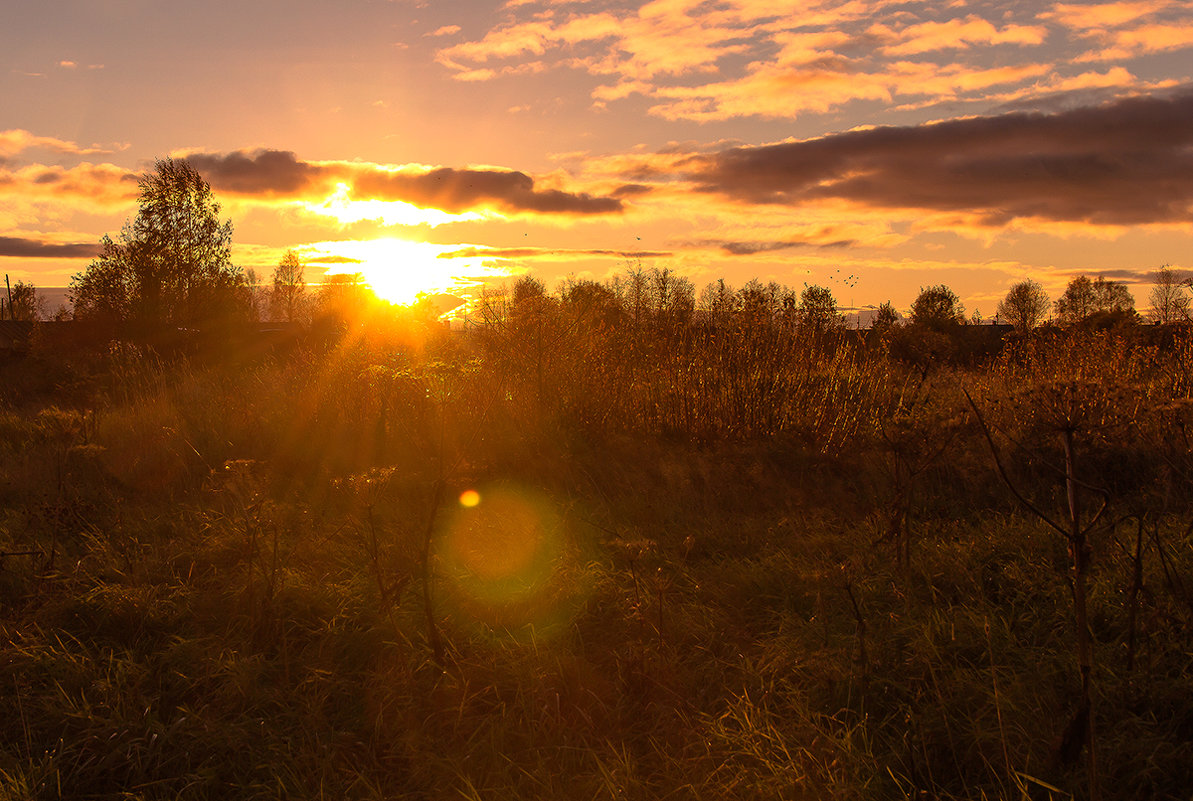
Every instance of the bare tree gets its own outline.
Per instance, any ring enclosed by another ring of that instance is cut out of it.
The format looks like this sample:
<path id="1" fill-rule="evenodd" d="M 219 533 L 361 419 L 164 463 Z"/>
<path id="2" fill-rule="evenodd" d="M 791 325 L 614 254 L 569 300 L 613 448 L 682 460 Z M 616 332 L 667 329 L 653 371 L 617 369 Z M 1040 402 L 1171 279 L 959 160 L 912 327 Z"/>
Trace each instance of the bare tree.
<path id="1" fill-rule="evenodd" d="M 307 285 L 305 279 L 305 266 L 294 250 L 287 250 L 274 270 L 272 293 L 270 299 L 272 317 L 293 323 L 300 318 L 306 297 Z"/>
<path id="2" fill-rule="evenodd" d="M 1041 322 L 1049 307 L 1049 300 L 1041 285 L 1030 278 L 1013 285 L 998 307 L 997 315 L 1021 332 L 1029 331 Z"/>
<path id="3" fill-rule="evenodd" d="M 1150 298 L 1152 319 L 1157 323 L 1168 324 L 1188 321 L 1190 317 L 1190 301 L 1189 292 L 1191 279 L 1182 279 L 1167 264 L 1158 269 Z"/>
<path id="4" fill-rule="evenodd" d="M 701 292 L 697 304 L 697 310 L 707 314 L 710 319 L 719 322 L 725 322 L 737 308 L 739 300 L 736 291 L 722 278 L 705 286 Z"/>

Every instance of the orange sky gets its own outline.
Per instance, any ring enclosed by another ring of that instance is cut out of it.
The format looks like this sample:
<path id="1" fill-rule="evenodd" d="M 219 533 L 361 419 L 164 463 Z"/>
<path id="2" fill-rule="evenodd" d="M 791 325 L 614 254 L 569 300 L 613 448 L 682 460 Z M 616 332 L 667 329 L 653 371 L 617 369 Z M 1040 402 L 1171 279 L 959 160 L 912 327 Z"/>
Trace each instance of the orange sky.
<path id="1" fill-rule="evenodd" d="M 1084 272 L 1127 281 L 1143 309 L 1156 267 L 1193 268 L 1193 8 L 1187 0 L 1041 4 L 1009 0 L 950 4 L 857 0 L 843 2 L 538 0 L 436 3 L 395 0 L 179 3 L 172 0 L 46 0 L 9 11 L 0 38 L 0 265 L 13 279 L 60 286 L 87 264 L 100 238 L 135 213 L 135 177 L 164 155 L 187 156 L 209 180 L 235 228 L 234 260 L 267 276 L 285 248 L 299 249 L 315 278 L 322 269 L 363 271 L 393 295 L 475 285 L 529 269 L 551 284 L 569 275 L 603 278 L 631 264 L 672 268 L 701 285 L 716 278 L 825 284 L 844 306 L 909 305 L 921 286 L 945 282 L 987 317 L 1011 284 L 1028 276 L 1057 296 L 1070 276 Z"/>

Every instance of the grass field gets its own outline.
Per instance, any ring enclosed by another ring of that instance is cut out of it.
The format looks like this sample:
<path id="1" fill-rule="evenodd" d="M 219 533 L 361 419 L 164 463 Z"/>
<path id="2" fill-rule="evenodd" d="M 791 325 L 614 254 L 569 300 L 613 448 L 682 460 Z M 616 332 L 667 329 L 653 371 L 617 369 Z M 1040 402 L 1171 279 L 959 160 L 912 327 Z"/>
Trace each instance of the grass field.
<path id="1" fill-rule="evenodd" d="M 1084 331 L 1048 331 L 963 360 L 920 359 L 906 341 L 768 325 L 674 326 L 664 316 L 628 325 L 553 309 L 510 312 L 466 334 L 406 329 L 247 358 L 159 357 L 133 345 L 81 352 L 44 347 L 4 365 L 0 429 L 0 798 L 941 799 L 1188 798 L 1193 784 L 1193 579 L 1192 338 Z"/>

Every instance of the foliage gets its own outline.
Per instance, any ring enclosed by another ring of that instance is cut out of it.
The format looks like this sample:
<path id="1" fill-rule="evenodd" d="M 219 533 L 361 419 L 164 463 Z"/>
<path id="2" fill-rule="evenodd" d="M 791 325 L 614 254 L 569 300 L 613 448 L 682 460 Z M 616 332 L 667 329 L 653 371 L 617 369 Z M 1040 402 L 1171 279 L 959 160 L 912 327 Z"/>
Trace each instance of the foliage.
<path id="1" fill-rule="evenodd" d="M 1070 280 L 1063 295 L 1054 304 L 1055 312 L 1060 322 L 1065 325 L 1080 323 L 1098 314 L 1129 314 L 1134 312 L 1134 300 L 1124 283 L 1106 280 L 1102 275 L 1093 280 L 1083 274 Z"/>
<path id="2" fill-rule="evenodd" d="M 1043 319 L 1049 308 L 1049 300 L 1041 285 L 1030 278 L 1014 284 L 998 306 L 998 316 L 1021 333 L 1029 331 L 1038 325 Z"/>
<path id="3" fill-rule="evenodd" d="M 3 315 L 0 319 L 9 319 L 19 321 L 35 321 L 44 319 L 47 315 L 47 308 L 45 299 L 32 283 L 19 280 L 9 288 Z"/>
<path id="4" fill-rule="evenodd" d="M 888 333 L 892 327 L 896 325 L 900 319 L 899 314 L 894 308 L 889 300 L 879 306 L 871 323 L 871 331 L 875 336 L 880 337 Z"/>
<path id="5" fill-rule="evenodd" d="M 225 325 L 248 316 L 248 303 L 244 275 L 230 260 L 232 223 L 219 220 L 220 207 L 207 183 L 188 162 L 169 158 L 157 161 L 153 172 L 140 177 L 137 217 L 124 227 L 116 241 L 105 235 L 101 242 L 101 253 L 84 271 L 73 276 L 68 294 L 78 319 L 99 321 L 118 329 L 151 336 L 176 327 L 199 329 Z"/>
<path id="6" fill-rule="evenodd" d="M 838 313 L 836 300 L 828 288 L 812 285 L 805 288 L 801 293 L 798 314 L 799 323 L 801 327 L 814 331 L 822 332 L 843 325 L 843 317 Z"/>
<path id="7" fill-rule="evenodd" d="M 921 289 L 911 308 L 911 322 L 935 330 L 942 330 L 964 322 L 964 307 L 955 293 L 944 284 Z"/>

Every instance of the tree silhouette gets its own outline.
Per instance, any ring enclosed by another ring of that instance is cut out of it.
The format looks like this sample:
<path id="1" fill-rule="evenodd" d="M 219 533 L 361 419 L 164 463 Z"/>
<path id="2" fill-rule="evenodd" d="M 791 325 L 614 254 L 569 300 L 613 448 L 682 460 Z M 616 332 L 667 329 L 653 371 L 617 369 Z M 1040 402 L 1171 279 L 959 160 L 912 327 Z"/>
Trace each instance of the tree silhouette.
<path id="1" fill-rule="evenodd" d="M 1062 324 L 1070 325 L 1083 322 L 1095 314 L 1104 313 L 1132 314 L 1134 310 L 1134 299 L 1123 283 L 1110 281 L 1101 276 L 1093 280 L 1085 275 L 1079 275 L 1070 281 L 1062 297 L 1054 303 L 1055 313 Z"/>
<path id="2" fill-rule="evenodd" d="M 203 329 L 248 316 L 244 275 L 230 260 L 231 222 L 219 220 L 220 208 L 210 188 L 194 167 L 185 161 L 167 158 L 156 162 L 155 170 L 139 179 L 139 210 L 133 222 L 125 225 L 116 241 L 106 235 L 101 242 L 101 253 L 84 272 L 73 276 L 68 293 L 79 318 L 105 321 L 122 330 L 151 335 L 176 327 Z"/>
<path id="3" fill-rule="evenodd" d="M 1190 285 L 1190 279 L 1181 280 L 1166 264 L 1158 270 L 1153 288 L 1150 295 L 1150 300 L 1152 307 L 1152 317 L 1156 323 L 1166 324 L 1189 321 L 1190 315 L 1190 298 L 1188 292 Z"/>
<path id="4" fill-rule="evenodd" d="M 304 273 L 306 267 L 293 250 L 287 250 L 274 270 L 272 293 L 270 299 L 272 318 L 294 323 L 300 316 L 307 289 Z"/>
<path id="5" fill-rule="evenodd" d="M 883 336 L 899 321 L 899 315 L 889 300 L 880 305 L 871 322 L 871 332 L 876 336 Z"/>
<path id="6" fill-rule="evenodd" d="M 955 293 L 945 285 L 941 284 L 922 289 L 911 306 L 911 319 L 914 323 L 937 329 L 950 327 L 961 323 L 964 319 L 964 307 Z"/>
<path id="7" fill-rule="evenodd" d="M 1013 285 L 998 307 L 998 316 L 1021 332 L 1029 331 L 1041 322 L 1049 307 L 1049 300 L 1041 285 L 1033 280 L 1028 279 Z"/>
<path id="8" fill-rule="evenodd" d="M 837 303 L 830 290 L 820 286 L 813 285 L 805 287 L 800 296 L 800 302 L 797 314 L 800 326 L 806 329 L 818 331 L 823 331 L 843 325 L 843 318 L 838 312 Z"/>
<path id="9" fill-rule="evenodd" d="M 46 303 L 44 298 L 32 283 L 22 281 L 18 281 L 11 286 L 9 293 L 8 307 L 4 316 L 0 317 L 18 321 L 36 321 L 42 319 L 46 316 Z"/>

